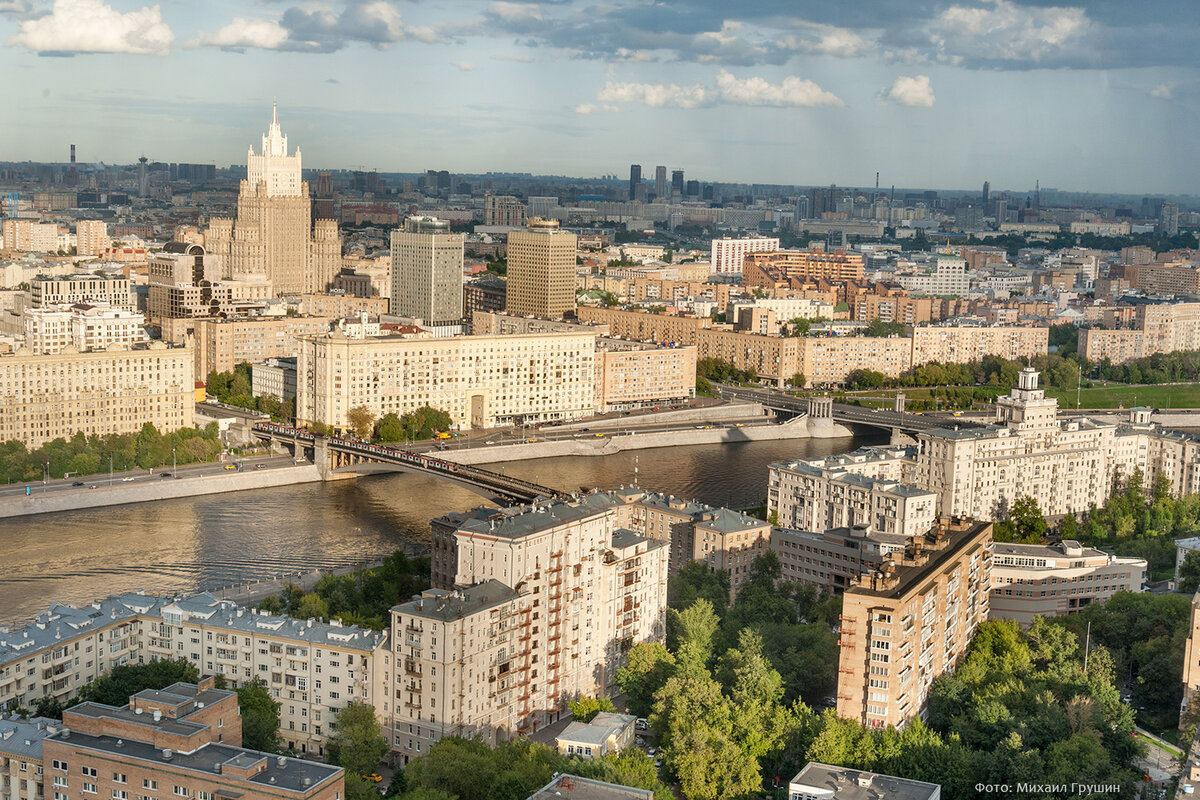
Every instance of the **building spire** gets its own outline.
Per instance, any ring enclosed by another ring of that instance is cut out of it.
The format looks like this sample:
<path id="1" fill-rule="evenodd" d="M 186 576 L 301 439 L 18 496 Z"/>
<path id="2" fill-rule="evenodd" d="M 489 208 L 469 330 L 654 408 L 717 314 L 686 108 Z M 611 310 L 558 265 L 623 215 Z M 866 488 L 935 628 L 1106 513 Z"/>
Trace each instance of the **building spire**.
<path id="1" fill-rule="evenodd" d="M 277 108 L 277 99 L 273 99 L 273 108 L 272 127 L 278 127 Z"/>

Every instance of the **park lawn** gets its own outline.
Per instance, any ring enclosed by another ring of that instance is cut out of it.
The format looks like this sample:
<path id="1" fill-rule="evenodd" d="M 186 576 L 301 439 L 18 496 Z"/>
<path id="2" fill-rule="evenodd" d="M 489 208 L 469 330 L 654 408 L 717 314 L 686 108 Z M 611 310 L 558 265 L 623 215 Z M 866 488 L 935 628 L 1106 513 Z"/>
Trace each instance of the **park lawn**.
<path id="1" fill-rule="evenodd" d="M 1200 408 L 1200 384 L 1179 384 L 1158 386 L 1130 386 L 1083 389 L 1079 392 L 1080 408 L 1093 409 L 1144 406 L 1159 408 Z M 1059 400 L 1060 408 L 1067 409 L 1076 407 L 1076 392 L 1071 390 L 1048 389 L 1046 394 Z"/>

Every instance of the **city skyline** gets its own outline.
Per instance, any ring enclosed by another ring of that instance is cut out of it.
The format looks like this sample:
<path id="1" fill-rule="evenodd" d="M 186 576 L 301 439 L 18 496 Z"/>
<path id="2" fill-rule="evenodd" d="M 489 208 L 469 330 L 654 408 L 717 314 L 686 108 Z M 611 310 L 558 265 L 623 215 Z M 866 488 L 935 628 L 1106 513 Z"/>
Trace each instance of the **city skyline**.
<path id="1" fill-rule="evenodd" d="M 665 164 L 714 181 L 870 185 L 879 170 L 883 186 L 970 187 L 988 178 L 996 188 L 1043 184 L 1080 192 L 1186 193 L 1200 160 L 1185 138 L 1197 108 L 1196 10 L 1190 3 L 1161 0 L 1135 16 L 1114 2 L 1056 6 L 1040 0 L 936 1 L 914 11 L 882 3 L 842 7 L 766 2 L 732 12 L 708 2 L 588 7 L 580 3 L 461 2 L 436 6 L 367 0 L 298 5 L 216 2 L 201 10 L 187 5 L 147 6 L 140 0 L 18 0 L 0 4 L 0 61 L 9 75 L 16 114 L 2 124 L 10 160 L 63 161 L 69 143 L 78 143 L 81 161 L 132 162 L 140 153 L 162 160 L 240 164 L 274 97 L 281 106 L 281 122 L 313 166 L 411 172 L 437 167 L 458 173 L 619 174 L 631 163 Z"/>

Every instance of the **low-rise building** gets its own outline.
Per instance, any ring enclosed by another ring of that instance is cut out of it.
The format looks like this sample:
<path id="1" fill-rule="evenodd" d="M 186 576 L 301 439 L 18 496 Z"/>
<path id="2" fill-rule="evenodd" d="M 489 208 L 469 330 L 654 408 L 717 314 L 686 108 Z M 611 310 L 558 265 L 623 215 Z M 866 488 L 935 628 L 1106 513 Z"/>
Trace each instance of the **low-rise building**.
<path id="1" fill-rule="evenodd" d="M 954 324 L 950 322 L 917 326 L 912 333 L 912 348 L 911 365 L 916 366 L 933 362 L 944 363 L 967 363 L 980 360 L 986 356 L 996 356 L 1011 360 L 1047 355 L 1049 328 L 1044 326 L 1026 326 Z"/>
<path id="2" fill-rule="evenodd" d="M 877 569 L 864 575 L 844 592 L 838 670 L 837 715 L 858 721 L 873 730 L 902 725 L 924 713 L 933 681 L 955 667 L 967 648 L 979 624 L 988 619 L 991 572 L 992 524 L 986 522 L 943 520 L 925 536 L 912 539 L 903 554 L 895 553 Z"/>
<path id="3" fill-rule="evenodd" d="M 771 533 L 770 549 L 775 553 L 781 567 L 781 579 L 788 582 L 813 584 L 834 591 L 843 591 L 865 573 L 875 571 L 893 553 L 905 551 L 913 538 L 893 533 L 883 533 L 864 525 L 826 530 L 819 532 L 775 527 Z"/>
<path id="4" fill-rule="evenodd" d="M 192 324 L 195 342 L 195 371 L 197 376 L 206 377 L 212 372 L 230 372 L 240 363 L 261 363 L 273 358 L 293 358 L 299 355 L 302 337 L 325 334 L 337 320 L 327 317 L 274 316 L 229 319 L 215 318 L 195 319 Z"/>
<path id="5" fill-rule="evenodd" d="M 586 760 L 591 760 L 622 751 L 633 744 L 636 719 L 634 715 L 606 712 L 600 712 L 589 722 L 572 721 L 555 739 L 556 747 L 560 755 L 569 756 L 576 755 Z"/>
<path id="6" fill-rule="evenodd" d="M 1030 624 L 1036 616 L 1051 617 L 1061 616 L 1081 610 L 1091 604 L 1105 601 L 1120 591 L 1140 592 L 1144 589 L 1147 573 L 1147 560 L 1139 558 L 1120 557 L 1083 545 L 1073 540 L 1064 540 L 1056 544 L 1041 545 L 1012 543 L 994 543 L 993 550 L 990 613 L 992 619 L 1013 619 L 1024 625 Z"/>
<path id="7" fill-rule="evenodd" d="M 297 390 L 297 360 L 293 358 L 268 359 L 265 363 L 251 365 L 252 394 L 256 397 L 271 395 L 283 402 L 295 399 Z"/>
<path id="8" fill-rule="evenodd" d="M 43 762 L 43 740 L 61 730 L 62 725 L 59 721 L 43 717 L 23 718 L 15 714 L 10 717 L 0 716 L 0 799 L 5 800 L 40 800 L 47 796 L 44 787 L 46 772 Z"/>
<path id="9" fill-rule="evenodd" d="M 80 352 L 111 349 L 126 349 L 149 342 L 143 314 L 104 304 L 91 305 L 80 303 L 72 306 L 31 308 L 24 309 L 25 346 L 32 352 L 39 355 L 52 355 L 61 353 L 68 347 Z"/>
<path id="10" fill-rule="evenodd" d="M 892 800 L 940 800 L 941 787 L 937 784 L 814 762 L 809 762 L 788 784 L 788 800 L 878 800 L 883 797 Z"/>
<path id="11" fill-rule="evenodd" d="M 653 800 L 654 794 L 653 790 L 636 788 L 565 774 L 554 776 L 548 784 L 530 796 L 527 800 Z"/>

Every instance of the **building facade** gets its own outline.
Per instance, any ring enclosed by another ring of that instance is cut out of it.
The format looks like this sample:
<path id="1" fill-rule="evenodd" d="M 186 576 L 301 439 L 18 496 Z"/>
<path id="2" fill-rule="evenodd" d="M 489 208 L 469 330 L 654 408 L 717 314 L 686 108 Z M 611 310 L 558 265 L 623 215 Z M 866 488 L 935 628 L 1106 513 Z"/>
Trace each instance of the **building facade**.
<path id="1" fill-rule="evenodd" d="M 24 310 L 24 324 L 27 350 L 39 355 L 57 355 L 69 347 L 81 352 L 111 349 L 129 349 L 136 345 L 148 344 L 149 338 L 144 328 L 145 319 L 143 314 L 104 305 L 77 304 L 73 306 L 54 309 L 43 307 Z"/>
<path id="2" fill-rule="evenodd" d="M 192 345 L 170 347 L 160 341 L 130 349 L 81 352 L 66 351 L 52 355 L 37 355 L 26 352 L 0 356 L 0 441 L 21 440 L 30 450 L 59 437 L 69 439 L 75 434 L 96 435 L 138 432 L 147 421 L 164 433 L 192 426 L 194 401 L 194 366 Z"/>
<path id="3" fill-rule="evenodd" d="M 34 308 L 51 307 L 81 303 L 104 303 L 132 311 L 136 311 L 136 303 L 132 293 L 129 278 L 122 276 L 73 275 L 60 277 L 37 278 L 30 282 L 31 303 Z"/>
<path id="4" fill-rule="evenodd" d="M 895 553 L 876 570 L 864 575 L 844 592 L 838 670 L 837 715 L 855 720 L 872 729 L 900 726 L 925 713 L 930 687 L 936 678 L 952 670 L 965 652 L 978 626 L 988 618 L 991 571 L 992 524 L 972 521 L 943 520 L 923 537 L 914 538 L 903 554 Z"/>
<path id="5" fill-rule="evenodd" d="M 557 221 L 536 219 L 531 219 L 524 230 L 512 231 L 508 237 L 506 309 L 511 313 L 553 318 L 575 313 L 575 273 L 577 246 L 577 235 L 559 229 Z"/>
<path id="6" fill-rule="evenodd" d="M 933 362 L 944 363 L 967 363 L 980 360 L 985 356 L 996 356 L 1012 360 L 1046 355 L 1048 348 L 1049 327 L 1037 326 L 972 325 L 942 323 L 916 326 L 912 332 L 912 346 L 911 365 L 916 366 Z"/>
<path id="7" fill-rule="evenodd" d="M 597 414 L 650 406 L 661 403 L 684 402 L 694 398 L 696 381 L 696 349 L 692 347 L 662 347 L 651 344 L 604 338 L 598 338 L 596 342 L 594 403 Z"/>
<path id="8" fill-rule="evenodd" d="M 734 238 L 713 239 L 711 243 L 711 260 L 712 272 L 717 274 L 730 273 L 741 273 L 746 256 L 751 253 L 774 251 L 779 249 L 779 239 L 764 237 L 734 239 Z"/>
<path id="9" fill-rule="evenodd" d="M 463 317 L 463 266 L 464 236 L 451 232 L 449 222 L 430 217 L 410 217 L 405 222 L 403 230 L 394 230 L 391 235 L 391 276 L 392 284 L 390 313 L 418 319 L 431 326 L 460 324 Z"/>

